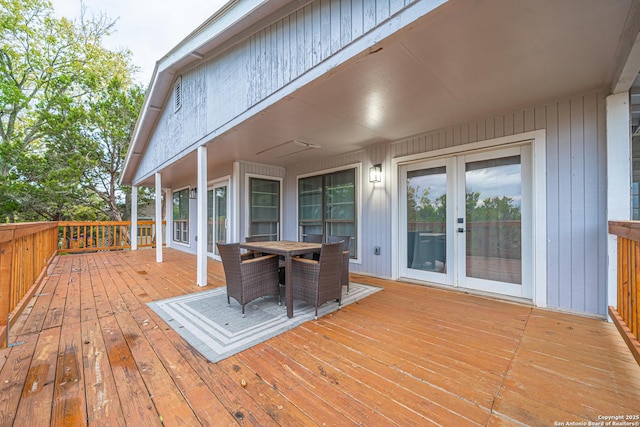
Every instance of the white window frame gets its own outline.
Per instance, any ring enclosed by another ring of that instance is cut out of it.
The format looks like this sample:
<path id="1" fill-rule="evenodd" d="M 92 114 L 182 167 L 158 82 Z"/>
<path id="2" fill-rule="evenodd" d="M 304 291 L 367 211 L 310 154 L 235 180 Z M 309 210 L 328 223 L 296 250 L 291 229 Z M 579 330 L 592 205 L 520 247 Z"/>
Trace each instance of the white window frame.
<path id="1" fill-rule="evenodd" d="M 296 175 L 295 186 L 296 191 L 295 202 L 296 235 L 300 241 L 300 231 L 298 226 L 299 216 L 299 200 L 298 187 L 300 179 L 333 173 L 351 169 L 355 169 L 356 207 L 356 246 L 358 249 L 355 257 L 350 259 L 350 263 L 358 264 L 362 264 L 362 192 L 362 162 L 331 168 L 317 170 L 313 172 Z"/>
<path id="2" fill-rule="evenodd" d="M 187 241 L 179 240 L 175 240 L 175 228 L 174 230 L 176 220 L 175 216 L 172 217 L 171 232 L 171 242 L 176 244 L 185 246 L 190 247 L 190 238 L 191 212 L 190 201 L 188 204 L 187 234 Z M 172 189 L 171 196 L 171 201 L 172 211 L 173 213 L 174 201 L 174 194 L 182 191 L 187 190 L 187 198 L 189 195 L 190 186 L 185 186 L 177 189 Z"/>
<path id="3" fill-rule="evenodd" d="M 259 174 L 247 173 L 245 175 L 245 202 L 244 235 L 247 236 L 250 230 L 251 210 L 250 178 L 255 178 L 273 181 L 278 181 L 280 189 L 279 194 L 279 218 L 277 235 L 278 233 L 278 239 L 282 239 L 283 225 L 283 212 L 284 208 L 283 201 L 283 177 L 278 177 Z"/>

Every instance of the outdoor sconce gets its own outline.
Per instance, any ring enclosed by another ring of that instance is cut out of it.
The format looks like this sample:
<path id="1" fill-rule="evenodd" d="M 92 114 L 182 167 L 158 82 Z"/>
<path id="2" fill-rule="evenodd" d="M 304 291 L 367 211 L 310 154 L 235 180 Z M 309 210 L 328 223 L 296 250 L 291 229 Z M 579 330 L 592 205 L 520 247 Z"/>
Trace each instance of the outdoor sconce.
<path id="1" fill-rule="evenodd" d="M 192 199 L 196 199 L 197 197 L 197 187 L 193 187 L 195 188 L 190 188 L 189 194 L 189 198 Z"/>
<path id="2" fill-rule="evenodd" d="M 372 183 L 376 183 L 381 182 L 382 176 L 382 172 L 381 165 L 379 162 L 378 164 L 374 164 L 369 170 L 369 181 Z"/>

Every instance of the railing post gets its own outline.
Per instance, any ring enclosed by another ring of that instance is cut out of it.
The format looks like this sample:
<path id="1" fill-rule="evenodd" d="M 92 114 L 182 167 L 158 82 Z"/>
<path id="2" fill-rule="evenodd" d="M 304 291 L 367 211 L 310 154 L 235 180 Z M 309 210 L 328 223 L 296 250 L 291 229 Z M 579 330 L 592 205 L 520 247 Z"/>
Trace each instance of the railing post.
<path id="1" fill-rule="evenodd" d="M 6 320 L 8 318 L 10 307 L 10 299 L 12 283 L 12 268 L 14 243 L 15 227 L 9 227 L 5 230 L 1 230 L 0 233 L 0 327 L 6 326 L 5 318 Z"/>
<path id="2" fill-rule="evenodd" d="M 617 296 L 616 306 L 610 305 L 608 311 L 610 316 L 638 363 L 640 364 L 640 236 L 640 222 L 634 221 L 609 221 L 609 233 L 617 237 L 617 260 L 615 264 L 617 272 Z M 609 262 L 613 265 L 613 259 Z"/>

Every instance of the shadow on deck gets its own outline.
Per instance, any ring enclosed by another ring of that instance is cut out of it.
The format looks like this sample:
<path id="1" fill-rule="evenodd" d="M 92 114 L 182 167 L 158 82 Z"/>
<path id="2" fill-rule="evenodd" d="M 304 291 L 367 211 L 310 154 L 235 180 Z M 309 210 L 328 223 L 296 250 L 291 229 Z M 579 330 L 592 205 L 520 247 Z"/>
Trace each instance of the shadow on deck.
<path id="1" fill-rule="evenodd" d="M 640 369 L 614 326 L 605 322 L 474 296 L 352 274 L 353 281 L 383 286 L 385 290 L 316 321 L 312 321 L 216 364 L 208 362 L 148 308 L 146 302 L 203 290 L 225 284 L 220 263 L 209 261 L 209 287 L 195 287 L 195 257 L 167 248 L 163 264 L 155 264 L 155 251 L 145 250 L 60 256 L 55 259 L 43 284 L 11 329 L 11 341 L 25 343 L 0 350 L 0 425 L 232 425 L 528 425 L 552 426 L 556 423 L 602 421 L 601 416 L 640 415 Z"/>

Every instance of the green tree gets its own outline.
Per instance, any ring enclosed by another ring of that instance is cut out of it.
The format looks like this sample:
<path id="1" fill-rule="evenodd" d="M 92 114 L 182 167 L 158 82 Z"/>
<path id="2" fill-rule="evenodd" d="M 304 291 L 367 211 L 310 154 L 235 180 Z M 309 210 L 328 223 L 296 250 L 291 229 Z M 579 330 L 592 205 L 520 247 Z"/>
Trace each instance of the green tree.
<path id="1" fill-rule="evenodd" d="M 104 207 L 103 213 L 113 220 L 119 221 L 123 219 L 122 213 L 129 188 L 121 189 L 118 183 L 118 179 L 123 166 L 129 143 L 135 126 L 136 120 L 144 99 L 144 90 L 138 86 L 129 86 L 115 75 L 104 89 L 99 93 L 90 107 L 88 123 L 91 127 L 87 129 L 85 140 L 89 146 L 88 154 L 89 158 L 89 166 L 85 169 L 83 178 L 86 188 L 100 198 Z"/>
<path id="2" fill-rule="evenodd" d="M 103 219 L 116 217 L 117 203 L 110 201 L 117 198 L 118 190 L 113 186 L 99 186 L 100 182 L 116 182 L 111 177 L 101 178 L 100 173 L 112 174 L 121 164 L 128 138 L 136 118 L 142 91 L 139 87 L 131 89 L 131 76 L 134 70 L 130 63 L 130 51 L 115 52 L 102 48 L 102 40 L 113 28 L 115 22 L 102 15 L 87 19 L 84 7 L 79 22 L 55 18 L 51 5 L 47 0 L 0 0 L 0 201 L 0 216 L 9 220 Z M 112 169 L 103 166 L 112 162 Z M 133 101 L 127 104 L 127 96 Z"/>

